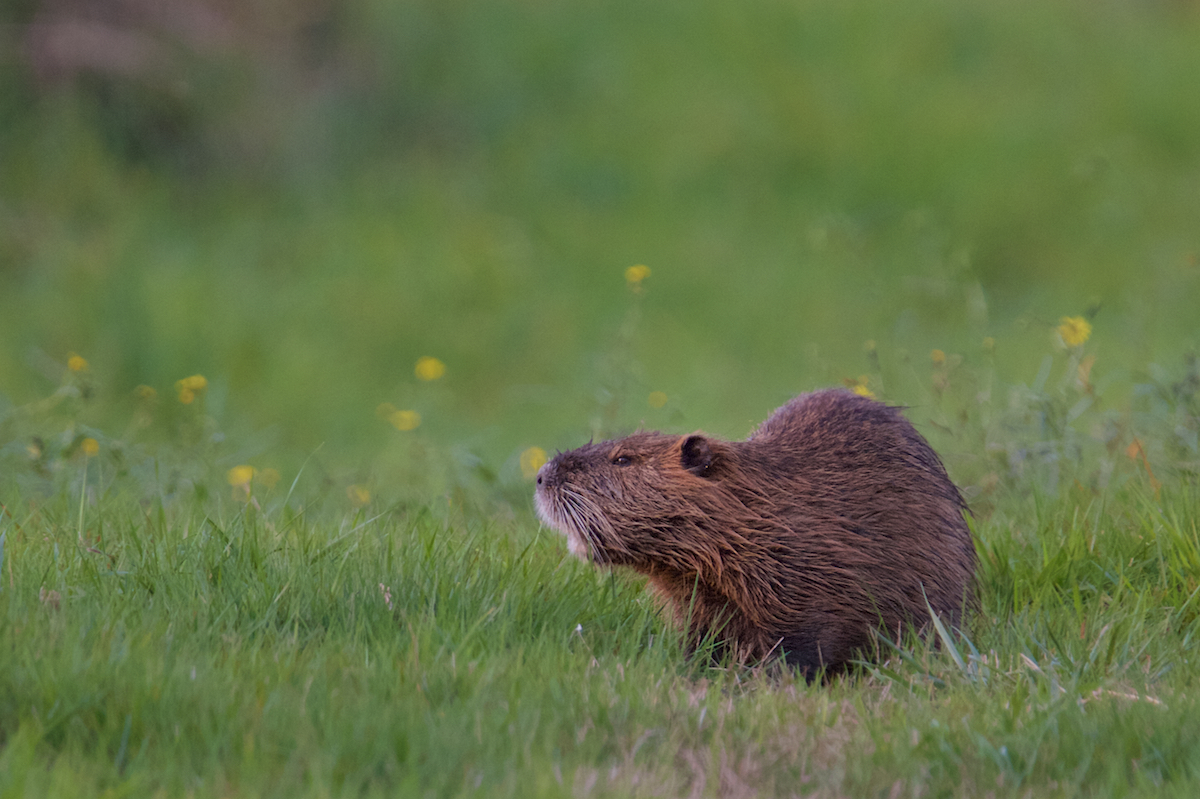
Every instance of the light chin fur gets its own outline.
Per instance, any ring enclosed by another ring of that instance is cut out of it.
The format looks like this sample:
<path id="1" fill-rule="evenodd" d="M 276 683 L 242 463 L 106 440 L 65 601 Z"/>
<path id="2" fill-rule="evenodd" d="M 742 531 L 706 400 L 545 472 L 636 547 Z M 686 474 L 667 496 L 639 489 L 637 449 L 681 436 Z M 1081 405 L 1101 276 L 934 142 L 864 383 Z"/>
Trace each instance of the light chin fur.
<path id="1" fill-rule="evenodd" d="M 574 530 L 568 530 L 565 534 L 567 538 L 568 550 L 571 554 L 580 559 L 585 561 L 589 560 L 589 552 L 587 544 L 582 539 Z"/>
<path id="2" fill-rule="evenodd" d="M 556 511 L 553 500 L 546 497 L 542 491 L 536 491 L 535 496 L 535 504 L 538 516 L 545 525 L 557 531 L 565 536 L 567 540 L 568 550 L 573 556 L 585 561 L 590 559 L 589 549 L 586 541 L 583 536 L 561 517 Z"/>

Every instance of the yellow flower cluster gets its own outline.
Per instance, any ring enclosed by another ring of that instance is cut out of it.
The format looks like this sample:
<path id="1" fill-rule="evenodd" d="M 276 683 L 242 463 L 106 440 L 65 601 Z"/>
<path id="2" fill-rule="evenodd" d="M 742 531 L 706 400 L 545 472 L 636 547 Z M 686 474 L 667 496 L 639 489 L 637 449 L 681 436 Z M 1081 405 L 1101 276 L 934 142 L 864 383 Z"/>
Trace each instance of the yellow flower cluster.
<path id="1" fill-rule="evenodd" d="M 99 451 L 99 443 L 95 438 L 87 437 L 81 443 L 80 447 L 85 456 L 90 457 L 95 456 Z"/>
<path id="2" fill-rule="evenodd" d="M 360 507 L 367 505 L 371 499 L 371 494 L 368 488 L 355 484 L 347 487 L 347 496 L 353 506 Z"/>
<path id="3" fill-rule="evenodd" d="M 376 407 L 376 415 L 392 424 L 398 430 L 406 432 L 416 429 L 421 423 L 421 415 L 416 411 L 398 409 L 390 403 L 382 403 Z"/>
<path id="4" fill-rule="evenodd" d="M 269 491 L 278 483 L 281 478 L 279 471 L 273 468 L 259 470 L 252 466 L 243 464 L 231 468 L 226 475 L 227 482 L 233 487 L 235 497 L 249 498 L 251 490 L 251 482 L 261 485 Z"/>
<path id="5" fill-rule="evenodd" d="M 88 370 L 89 366 L 88 361 L 80 355 L 72 352 L 69 355 L 67 363 L 68 369 L 73 372 L 82 372 Z"/>
<path id="6" fill-rule="evenodd" d="M 668 401 L 668 396 L 665 392 L 659 391 L 651 391 L 648 397 L 648 403 L 650 407 L 658 409 L 664 407 Z"/>
<path id="7" fill-rule="evenodd" d="M 179 401 L 183 404 L 191 404 L 195 399 L 197 395 L 207 387 L 207 380 L 203 375 L 197 374 L 185 378 L 176 382 L 175 386 L 178 396 Z"/>
<path id="8" fill-rule="evenodd" d="M 415 365 L 414 372 L 418 380 L 427 381 L 433 381 L 439 379 L 444 375 L 446 368 L 443 362 L 436 358 L 427 356 L 419 358 Z"/>
<path id="9" fill-rule="evenodd" d="M 520 458 L 520 466 L 523 477 L 527 480 L 531 480 L 535 478 L 541 467 L 547 462 L 548 456 L 544 449 L 536 446 L 528 448 L 521 453 Z"/>
<path id="10" fill-rule="evenodd" d="M 944 366 L 946 362 L 946 356 L 945 352 L 939 349 L 935 349 L 931 351 L 931 361 L 936 366 Z"/>
<path id="11" fill-rule="evenodd" d="M 629 287 L 635 291 L 640 291 L 642 282 L 650 275 L 651 271 L 647 266 L 640 264 L 628 267 L 625 271 L 625 278 Z"/>
<path id="12" fill-rule="evenodd" d="M 241 488 L 249 492 L 250 484 L 256 473 L 256 469 L 248 465 L 239 465 L 230 469 L 227 473 L 227 482 L 235 488 Z"/>
<path id="13" fill-rule="evenodd" d="M 867 375 L 861 375 L 856 380 L 846 379 L 843 381 L 850 389 L 854 393 L 860 396 L 875 400 L 876 396 L 868 386 L 869 378 Z"/>
<path id="14" fill-rule="evenodd" d="M 1092 325 L 1083 317 L 1062 317 L 1058 326 L 1057 331 L 1063 342 L 1069 348 L 1078 347 L 1087 341 L 1092 331 Z"/>

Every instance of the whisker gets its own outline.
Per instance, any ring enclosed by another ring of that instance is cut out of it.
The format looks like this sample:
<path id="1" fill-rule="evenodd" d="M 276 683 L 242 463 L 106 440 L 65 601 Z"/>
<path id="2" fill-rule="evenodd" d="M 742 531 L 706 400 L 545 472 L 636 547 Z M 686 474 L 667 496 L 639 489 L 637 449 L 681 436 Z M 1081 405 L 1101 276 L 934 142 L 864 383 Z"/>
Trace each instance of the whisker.
<path id="1" fill-rule="evenodd" d="M 599 531 L 608 527 L 607 521 L 594 502 L 569 487 L 564 487 L 558 495 L 560 509 L 565 517 L 568 526 L 575 531 L 587 546 L 594 560 L 604 563 L 607 559 L 599 544 L 601 537 Z"/>

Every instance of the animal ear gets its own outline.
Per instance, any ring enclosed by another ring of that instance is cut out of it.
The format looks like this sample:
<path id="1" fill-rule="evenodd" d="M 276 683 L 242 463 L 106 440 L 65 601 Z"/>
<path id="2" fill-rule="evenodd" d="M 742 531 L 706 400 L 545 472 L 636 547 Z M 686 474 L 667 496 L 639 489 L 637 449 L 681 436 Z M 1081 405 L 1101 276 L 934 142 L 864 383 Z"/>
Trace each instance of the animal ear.
<path id="1" fill-rule="evenodd" d="M 703 477 L 708 476 L 713 465 L 716 454 L 708 439 L 704 435 L 695 434 L 686 437 L 681 445 L 680 458 L 682 467 L 696 475 Z"/>

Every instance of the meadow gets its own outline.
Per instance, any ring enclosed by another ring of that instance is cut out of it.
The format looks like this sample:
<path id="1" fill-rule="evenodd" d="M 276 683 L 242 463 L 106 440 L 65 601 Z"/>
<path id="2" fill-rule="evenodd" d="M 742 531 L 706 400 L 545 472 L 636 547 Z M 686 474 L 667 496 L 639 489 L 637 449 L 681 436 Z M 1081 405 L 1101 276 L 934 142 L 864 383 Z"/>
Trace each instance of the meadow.
<path id="1" fill-rule="evenodd" d="M 250 2 L 231 51 L 187 51 L 154 75 L 90 73 L 50 79 L 4 48 L 0 79 L 0 796 L 1190 796 L 1200 791 L 1200 648 L 1200 103 L 1200 14 L 1191 3 L 779 2 L 550 5 L 512 2 L 312 3 L 297 12 Z M 532 473 L 549 452 L 640 428 L 740 437 L 794 393 L 837 384 L 906 407 L 969 500 L 979 555 L 979 610 L 965 629 L 894 642 L 851 676 L 812 685 L 778 665 L 719 663 L 691 656 L 633 576 L 577 562 L 532 513 Z M 39 4 L 24 4 L 0 31 L 0 45 L 14 41 Z"/>

